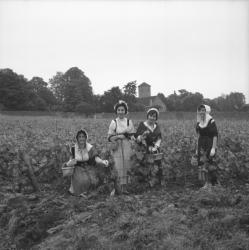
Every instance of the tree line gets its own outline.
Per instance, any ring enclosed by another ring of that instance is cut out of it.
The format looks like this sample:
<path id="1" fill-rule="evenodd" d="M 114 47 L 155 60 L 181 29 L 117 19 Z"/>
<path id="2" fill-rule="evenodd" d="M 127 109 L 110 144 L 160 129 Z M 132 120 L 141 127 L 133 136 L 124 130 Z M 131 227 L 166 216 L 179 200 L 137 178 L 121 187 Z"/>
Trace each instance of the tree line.
<path id="1" fill-rule="evenodd" d="M 115 86 L 105 92 L 101 95 L 94 94 L 91 81 L 82 70 L 76 67 L 72 67 L 64 73 L 59 71 L 46 83 L 43 78 L 36 76 L 29 80 L 22 75 L 18 74 L 11 69 L 0 69 L 0 109 L 5 110 L 30 110 L 53 111 L 76 112 L 88 114 L 103 112 L 113 112 L 113 105 L 120 99 L 125 100 L 129 105 L 129 111 L 144 111 L 146 108 L 139 100 L 136 95 L 137 93 L 137 81 L 131 81 L 125 84 L 122 88 Z M 199 104 L 204 102 L 209 105 L 214 109 L 218 111 L 249 111 L 248 106 L 245 102 L 245 97 L 243 93 L 237 92 L 232 92 L 227 95 L 223 95 L 213 99 L 205 99 L 202 94 L 198 92 L 193 93 L 183 89 L 166 96 L 162 93 L 157 94 L 165 104 L 168 111 L 195 111 Z"/>

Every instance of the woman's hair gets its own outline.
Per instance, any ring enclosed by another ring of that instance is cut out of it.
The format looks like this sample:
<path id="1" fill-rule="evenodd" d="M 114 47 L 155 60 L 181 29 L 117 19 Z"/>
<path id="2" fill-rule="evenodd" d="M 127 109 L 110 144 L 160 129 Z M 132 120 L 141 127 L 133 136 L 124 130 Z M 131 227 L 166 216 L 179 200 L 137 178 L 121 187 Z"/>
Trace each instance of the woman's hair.
<path id="1" fill-rule="evenodd" d="M 198 106 L 197 111 L 200 112 L 202 108 L 204 108 L 206 112 L 206 113 L 210 113 L 211 111 L 211 107 L 210 106 L 205 104 L 202 104 Z"/>
<path id="2" fill-rule="evenodd" d="M 197 110 L 200 111 L 203 107 L 206 111 L 206 108 L 204 104 L 202 104 L 198 106 Z"/>
<path id="3" fill-rule="evenodd" d="M 125 114 L 129 113 L 128 112 L 128 106 L 126 102 L 122 100 L 119 100 L 118 103 L 117 102 L 114 106 L 114 110 L 117 115 L 117 109 L 122 106 L 123 106 L 125 110 Z"/>
<path id="4" fill-rule="evenodd" d="M 86 131 L 87 130 L 82 129 L 78 131 L 76 135 L 76 139 L 78 140 L 79 135 L 82 134 L 84 135 L 86 139 L 88 139 L 88 135 Z"/>
<path id="5" fill-rule="evenodd" d="M 147 112 L 147 120 L 149 115 L 153 115 L 155 112 L 156 116 L 156 120 L 158 120 L 159 113 L 158 109 L 154 108 L 150 108 Z"/>

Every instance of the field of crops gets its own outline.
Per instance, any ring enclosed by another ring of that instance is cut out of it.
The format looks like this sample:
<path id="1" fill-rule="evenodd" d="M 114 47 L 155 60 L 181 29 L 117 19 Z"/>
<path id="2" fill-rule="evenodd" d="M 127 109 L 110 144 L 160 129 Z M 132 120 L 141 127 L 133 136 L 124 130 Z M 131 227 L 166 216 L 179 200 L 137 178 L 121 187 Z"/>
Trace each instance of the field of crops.
<path id="1" fill-rule="evenodd" d="M 219 131 L 218 153 L 217 158 L 219 177 L 221 185 L 209 190 L 200 190 L 200 184 L 197 180 L 197 169 L 190 164 L 191 157 L 195 151 L 196 141 L 194 120 L 185 120 L 173 119 L 160 121 L 163 138 L 162 147 L 164 153 L 163 166 L 163 187 L 151 188 L 147 186 L 136 188 L 128 195 L 110 197 L 111 184 L 106 177 L 104 184 L 91 192 L 87 198 L 68 196 L 69 178 L 62 178 L 61 164 L 69 159 L 69 148 L 73 141 L 76 131 L 80 128 L 84 128 L 88 131 L 90 142 L 96 146 L 101 156 L 111 160 L 108 150 L 107 133 L 110 120 L 104 119 L 90 119 L 47 117 L 24 117 L 1 115 L 0 120 L 0 179 L 1 183 L 0 196 L 0 249 L 225 249 L 249 249 L 249 138 L 249 128 L 248 121 L 244 120 L 224 119 L 216 121 Z M 103 175 L 110 176 L 109 170 L 101 170 Z M 139 121 L 134 121 L 136 127 Z"/>

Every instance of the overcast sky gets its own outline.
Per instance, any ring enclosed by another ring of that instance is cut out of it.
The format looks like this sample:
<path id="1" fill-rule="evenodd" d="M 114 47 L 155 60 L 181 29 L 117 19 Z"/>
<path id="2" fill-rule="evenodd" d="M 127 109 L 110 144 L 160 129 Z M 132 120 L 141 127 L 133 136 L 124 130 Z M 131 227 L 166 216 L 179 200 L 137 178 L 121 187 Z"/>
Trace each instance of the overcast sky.
<path id="1" fill-rule="evenodd" d="M 50 1 L 28 0 L 24 1 L 0 0 L 0 68 L 10 68 L 29 79 L 35 76 L 41 76 L 46 82 L 59 71 L 66 72 L 70 67 L 78 66 L 91 79 L 94 94 L 100 94 L 114 86 L 122 86 L 130 81 L 137 80 L 138 84 L 145 82 L 150 83 L 153 95 L 161 92 L 166 95 L 172 94 L 174 90 L 185 89 L 192 92 L 201 92 L 206 98 L 213 98 L 223 94 L 228 94 L 233 91 L 243 92 L 249 103 L 249 1 L 210 1 L 206 0 L 200 1 L 158 1 L 147 0 L 141 1 L 75 1 L 58 0 Z"/>

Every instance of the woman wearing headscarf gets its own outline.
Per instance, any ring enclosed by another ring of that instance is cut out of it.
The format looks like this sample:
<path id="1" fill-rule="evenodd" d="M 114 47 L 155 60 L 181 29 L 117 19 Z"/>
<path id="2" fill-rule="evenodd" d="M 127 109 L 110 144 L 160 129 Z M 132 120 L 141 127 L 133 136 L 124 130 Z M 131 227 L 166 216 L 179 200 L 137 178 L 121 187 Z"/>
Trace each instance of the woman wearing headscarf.
<path id="1" fill-rule="evenodd" d="M 148 153 L 151 153 L 155 152 L 160 151 L 161 139 L 162 141 L 161 131 L 159 126 L 157 122 L 159 116 L 159 112 L 157 108 L 152 108 L 147 111 L 147 120 L 139 124 L 135 137 L 136 137 L 138 142 L 145 145 Z"/>
<path id="2" fill-rule="evenodd" d="M 214 159 L 216 152 L 217 148 L 218 132 L 215 121 L 210 114 L 211 110 L 210 106 L 202 104 L 198 107 L 197 112 L 197 118 L 196 131 L 198 136 L 197 147 L 197 157 L 199 169 L 199 178 L 204 184 L 204 188 L 208 188 L 212 185 L 217 184 L 217 174 Z"/>
<path id="3" fill-rule="evenodd" d="M 86 130 L 82 129 L 77 132 L 76 137 L 76 142 L 71 149 L 71 155 L 70 160 L 65 164 L 69 167 L 74 167 L 74 171 L 71 177 L 71 183 L 69 191 L 72 194 L 77 195 L 81 195 L 83 196 L 86 191 L 88 191 L 89 187 L 92 182 L 96 182 L 96 180 L 91 180 L 91 176 L 87 173 L 86 169 L 93 166 L 97 164 L 102 164 L 107 167 L 109 164 L 107 160 L 102 160 L 98 155 L 97 151 L 94 146 L 88 143 L 88 135 Z M 92 179 L 94 179 L 93 175 Z"/>
<path id="4" fill-rule="evenodd" d="M 131 140 L 133 137 L 135 130 L 132 121 L 126 117 L 128 113 L 128 104 L 120 99 L 116 105 L 115 103 L 114 110 L 117 117 L 113 120 L 111 122 L 109 126 L 108 135 L 108 141 L 115 144 L 115 148 L 112 149 L 112 154 L 114 159 L 115 167 L 118 177 L 118 181 L 115 188 L 116 188 L 115 192 L 120 193 L 118 192 L 127 193 L 128 175 L 128 171 L 131 165 L 130 160 L 132 154 L 131 145 Z"/>
<path id="5" fill-rule="evenodd" d="M 140 123 L 137 130 L 135 134 L 135 136 L 137 139 L 138 144 L 146 148 L 146 154 L 155 154 L 160 153 L 161 149 L 160 149 L 162 138 L 160 127 L 158 123 L 159 113 L 158 109 L 154 108 L 150 108 L 147 112 L 147 120 L 143 122 L 140 122 Z M 162 164 L 161 159 L 159 159 L 154 162 L 157 165 L 158 169 L 156 172 L 157 179 L 157 183 L 161 184 L 162 178 Z M 155 184 L 151 184 L 152 187 Z"/>

